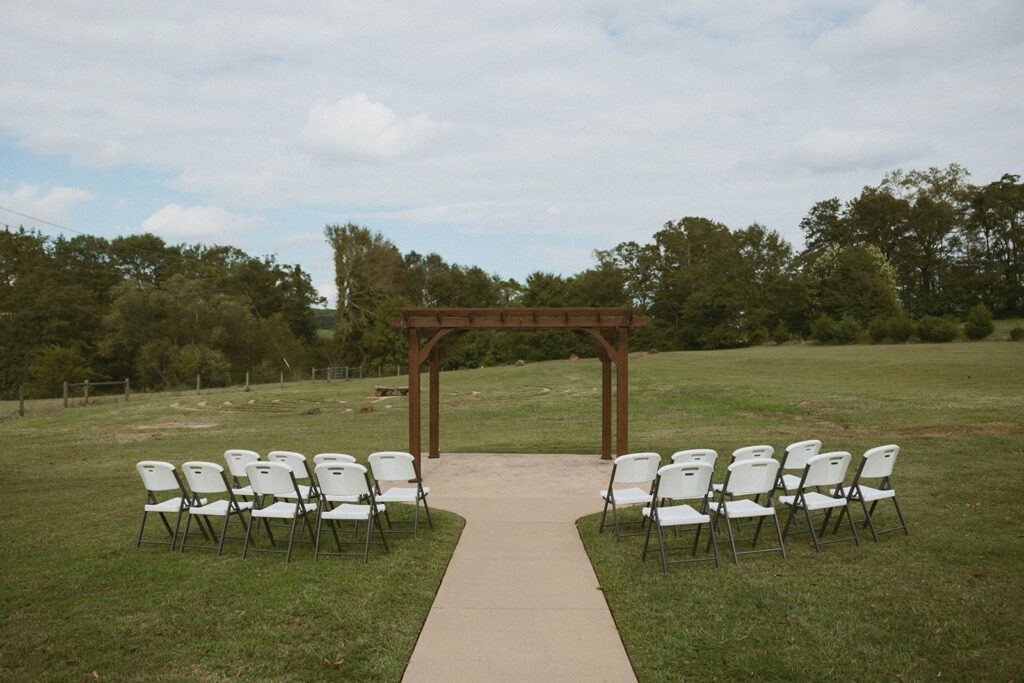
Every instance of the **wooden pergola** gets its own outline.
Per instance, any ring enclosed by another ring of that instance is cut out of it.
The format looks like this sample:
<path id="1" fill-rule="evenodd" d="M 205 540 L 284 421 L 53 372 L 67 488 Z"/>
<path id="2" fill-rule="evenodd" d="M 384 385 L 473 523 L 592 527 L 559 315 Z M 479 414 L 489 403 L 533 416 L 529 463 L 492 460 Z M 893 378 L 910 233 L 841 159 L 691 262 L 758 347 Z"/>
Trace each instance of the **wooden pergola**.
<path id="1" fill-rule="evenodd" d="M 612 365 L 615 364 L 616 408 L 616 455 L 628 453 L 628 341 L 631 331 L 650 322 L 649 318 L 637 315 L 635 308 L 603 308 L 399 308 L 399 317 L 387 318 L 389 324 L 404 331 L 409 343 L 409 452 L 415 456 L 418 465 L 422 450 L 421 431 L 421 413 L 420 366 L 429 359 L 429 457 L 439 457 L 439 387 L 440 363 L 458 336 L 470 330 L 518 330 L 523 331 L 562 330 L 575 332 L 587 341 L 602 364 L 602 458 L 610 459 L 612 455 L 611 435 L 612 427 Z"/>

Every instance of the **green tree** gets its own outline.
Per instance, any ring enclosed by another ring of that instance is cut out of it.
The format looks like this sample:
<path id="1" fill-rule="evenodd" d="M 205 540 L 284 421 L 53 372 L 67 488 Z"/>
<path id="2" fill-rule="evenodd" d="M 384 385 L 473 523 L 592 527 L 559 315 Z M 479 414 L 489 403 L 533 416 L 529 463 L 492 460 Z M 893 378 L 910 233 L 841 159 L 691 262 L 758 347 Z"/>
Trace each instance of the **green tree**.
<path id="1" fill-rule="evenodd" d="M 809 287 L 812 301 L 817 310 L 834 319 L 850 316 L 863 325 L 876 316 L 888 317 L 901 311 L 896 292 L 893 269 L 877 247 L 869 245 L 864 247 L 830 248 L 821 254 L 807 268 Z"/>
<path id="2" fill-rule="evenodd" d="M 982 339 L 990 336 L 995 329 L 992 312 L 983 304 L 978 304 L 971 309 L 964 325 L 964 333 L 971 339 Z"/>

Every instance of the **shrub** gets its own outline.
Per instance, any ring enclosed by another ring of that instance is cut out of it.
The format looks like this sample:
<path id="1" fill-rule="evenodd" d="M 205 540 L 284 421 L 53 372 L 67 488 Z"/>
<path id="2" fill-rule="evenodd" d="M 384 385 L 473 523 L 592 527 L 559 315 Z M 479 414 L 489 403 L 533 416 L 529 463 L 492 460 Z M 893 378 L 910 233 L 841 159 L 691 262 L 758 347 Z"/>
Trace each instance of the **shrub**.
<path id="1" fill-rule="evenodd" d="M 983 304 L 978 304 L 972 308 L 968 314 L 964 327 L 965 334 L 971 339 L 983 339 L 989 336 L 994 330 L 993 316 L 991 311 Z"/>
<path id="2" fill-rule="evenodd" d="M 942 343 L 952 341 L 957 335 L 959 331 L 959 325 L 950 320 L 933 316 L 924 316 L 918 321 L 917 330 L 917 335 L 922 341 L 929 342 Z"/>
<path id="3" fill-rule="evenodd" d="M 781 319 L 772 334 L 772 340 L 778 344 L 782 344 L 788 341 L 790 336 L 789 330 Z"/>
<path id="4" fill-rule="evenodd" d="M 906 315 L 898 315 L 887 318 L 886 325 L 889 338 L 898 343 L 906 342 L 915 332 L 915 326 L 913 321 Z"/>
<path id="5" fill-rule="evenodd" d="M 1018 326 L 1012 328 L 1010 332 L 1010 336 L 1013 341 L 1019 341 L 1024 339 L 1024 327 Z"/>
<path id="6" fill-rule="evenodd" d="M 860 323 L 856 319 L 851 316 L 844 316 L 840 321 L 833 326 L 832 331 L 833 340 L 841 344 L 851 344 L 859 341 L 863 333 Z"/>
<path id="7" fill-rule="evenodd" d="M 811 336 L 816 339 L 822 342 L 827 342 L 833 339 L 833 333 L 834 321 L 827 315 L 823 313 L 811 323 Z"/>
<path id="8" fill-rule="evenodd" d="M 888 335 L 889 331 L 887 321 L 880 316 L 875 316 L 868 324 L 867 330 L 870 337 L 874 343 L 881 343 Z"/>

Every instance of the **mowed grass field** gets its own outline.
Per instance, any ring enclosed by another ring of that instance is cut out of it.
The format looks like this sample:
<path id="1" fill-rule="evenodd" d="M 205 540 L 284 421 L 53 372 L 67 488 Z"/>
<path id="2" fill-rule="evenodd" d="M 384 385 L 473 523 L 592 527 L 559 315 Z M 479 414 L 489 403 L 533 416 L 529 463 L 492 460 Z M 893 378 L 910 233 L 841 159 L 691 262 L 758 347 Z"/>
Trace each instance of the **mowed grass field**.
<path id="1" fill-rule="evenodd" d="M 868 447 L 894 442 L 902 446 L 895 479 L 912 534 L 827 546 L 818 556 L 801 536 L 787 544 L 790 559 L 766 555 L 742 557 L 740 564 L 674 566 L 665 577 L 656 558 L 640 563 L 641 541 L 597 533 L 597 516 L 581 519 L 580 530 L 640 680 L 691 678 L 912 679 L 934 678 L 1020 680 L 1024 672 L 1024 526 L 1013 502 L 1024 481 L 1024 345 L 1006 341 L 931 345 L 829 347 L 801 345 L 709 352 L 634 354 L 630 362 L 630 450 L 669 454 L 682 448 L 709 447 L 720 451 L 719 481 L 733 448 L 767 442 L 780 451 L 793 441 L 819 437 L 827 450 L 850 450 L 856 458 Z M 370 451 L 407 448 L 407 398 L 372 398 L 372 380 L 190 393 L 133 395 L 129 403 L 110 396 L 91 406 L 59 411 L 58 402 L 28 403 L 26 418 L 16 419 L 17 404 L 0 403 L 0 549 L 0 679 L 160 679 L 399 680 L 462 527 L 459 517 L 436 510 L 434 531 L 395 540 L 391 555 L 376 551 L 365 568 L 358 559 L 326 557 L 314 564 L 309 546 L 299 547 L 291 564 L 272 554 L 241 558 L 241 541 L 228 541 L 224 555 L 193 549 L 180 556 L 156 546 L 134 547 L 144 492 L 134 466 L 141 459 L 221 461 L 226 448 L 349 452 L 364 461 Z M 585 360 L 441 373 L 441 446 L 443 452 L 598 453 L 600 446 L 600 363 Z"/>

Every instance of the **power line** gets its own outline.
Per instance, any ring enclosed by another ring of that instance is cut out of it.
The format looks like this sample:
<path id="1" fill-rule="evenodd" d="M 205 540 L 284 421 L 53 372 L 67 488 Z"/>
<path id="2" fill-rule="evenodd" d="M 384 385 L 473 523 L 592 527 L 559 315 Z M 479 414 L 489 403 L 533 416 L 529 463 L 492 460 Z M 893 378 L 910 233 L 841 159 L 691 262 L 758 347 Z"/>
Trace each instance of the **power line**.
<path id="1" fill-rule="evenodd" d="M 6 207 L 0 206 L 0 210 L 25 218 L 73 233 L 81 235 L 85 235 L 86 233 L 42 219 L 17 211 L 10 209 Z M 6 229 L 11 229 L 10 225 L 5 224 Z"/>

